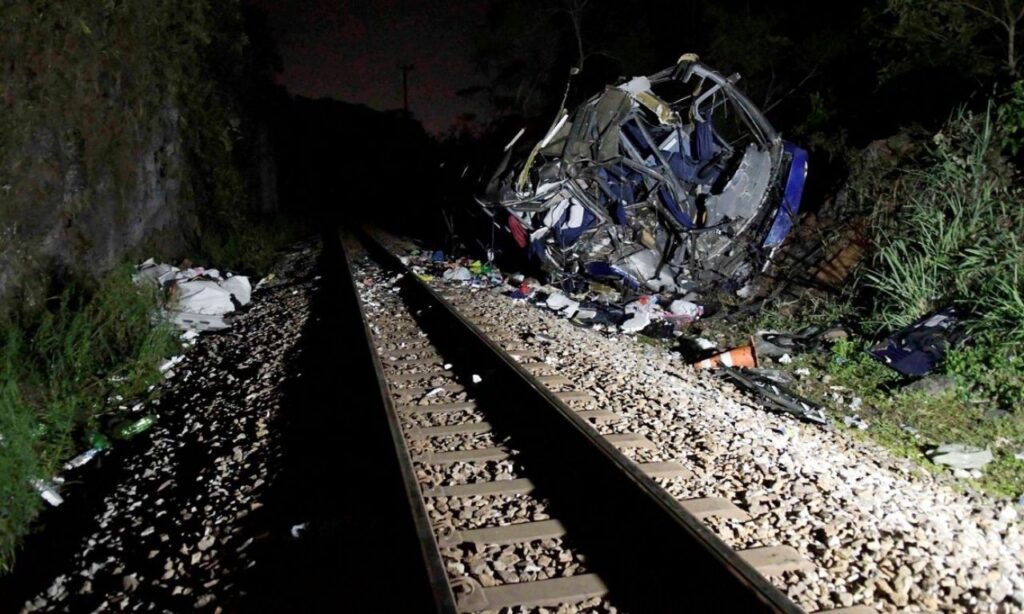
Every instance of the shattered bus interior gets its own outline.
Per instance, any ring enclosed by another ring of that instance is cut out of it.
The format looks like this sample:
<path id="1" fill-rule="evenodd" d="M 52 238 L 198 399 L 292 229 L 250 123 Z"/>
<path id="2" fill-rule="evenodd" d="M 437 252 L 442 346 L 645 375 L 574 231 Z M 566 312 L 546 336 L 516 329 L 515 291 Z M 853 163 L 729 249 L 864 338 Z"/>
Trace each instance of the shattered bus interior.
<path id="1" fill-rule="evenodd" d="M 807 152 L 782 140 L 758 108 L 735 86 L 738 76 L 726 78 L 687 54 L 673 67 L 606 88 L 570 113 L 563 108 L 542 138 L 530 148 L 520 142 L 522 129 L 505 148 L 506 154 L 478 202 L 491 217 L 556 280 L 581 276 L 614 284 L 629 293 L 667 292 L 682 294 L 719 289 L 744 293 L 744 284 L 769 264 L 773 251 L 783 242 L 796 220 L 807 170 Z"/>

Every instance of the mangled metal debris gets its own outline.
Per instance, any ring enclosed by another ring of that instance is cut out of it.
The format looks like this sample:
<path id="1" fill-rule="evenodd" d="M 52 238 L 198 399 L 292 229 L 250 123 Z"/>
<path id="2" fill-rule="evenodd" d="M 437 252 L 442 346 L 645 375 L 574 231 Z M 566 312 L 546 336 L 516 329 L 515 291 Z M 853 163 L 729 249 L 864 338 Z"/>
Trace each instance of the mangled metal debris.
<path id="1" fill-rule="evenodd" d="M 478 201 L 498 225 L 555 277 L 582 276 L 612 282 L 631 291 L 685 293 L 715 286 L 739 289 L 764 266 L 773 249 L 784 241 L 798 212 L 807 168 L 807 152 L 783 141 L 758 109 L 733 85 L 739 76 L 725 78 L 687 54 L 676 65 L 648 77 L 639 77 L 606 89 L 570 113 L 563 109 L 542 139 L 527 151 L 519 134 L 507 148 L 506 156 Z"/>
<path id="2" fill-rule="evenodd" d="M 731 382 L 738 387 L 760 397 L 768 408 L 793 415 L 799 418 L 813 423 L 828 424 L 823 408 L 796 394 L 768 375 L 750 370 L 738 369 L 730 367 L 724 367 L 715 372 L 718 376 Z"/>

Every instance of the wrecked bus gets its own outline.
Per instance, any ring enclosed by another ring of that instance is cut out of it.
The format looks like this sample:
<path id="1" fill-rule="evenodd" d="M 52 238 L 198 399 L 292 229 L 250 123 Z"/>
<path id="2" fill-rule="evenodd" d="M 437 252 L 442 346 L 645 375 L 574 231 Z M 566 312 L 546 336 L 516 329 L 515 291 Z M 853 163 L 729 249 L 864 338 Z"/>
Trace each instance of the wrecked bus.
<path id="1" fill-rule="evenodd" d="M 769 264 L 772 253 L 787 237 L 798 213 L 807 170 L 807 151 L 782 140 L 758 108 L 734 85 L 739 76 L 727 78 L 699 62 L 695 55 L 684 55 L 676 65 L 649 76 L 638 77 L 607 88 L 570 112 L 563 108 L 542 138 L 531 146 L 519 143 L 523 130 L 505 147 L 507 154 L 477 200 L 494 221 L 555 278 L 580 276 L 612 283 L 632 292 L 700 293 L 713 287 L 740 291 L 753 276 Z"/>

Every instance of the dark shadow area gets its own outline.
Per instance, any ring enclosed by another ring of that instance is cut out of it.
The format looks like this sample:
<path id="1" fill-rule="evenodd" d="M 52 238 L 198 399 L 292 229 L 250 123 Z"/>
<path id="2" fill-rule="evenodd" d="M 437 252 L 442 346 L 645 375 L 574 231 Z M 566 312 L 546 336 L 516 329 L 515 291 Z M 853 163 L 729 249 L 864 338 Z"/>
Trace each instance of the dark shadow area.
<path id="1" fill-rule="evenodd" d="M 36 531 L 22 541 L 17 551 L 14 572 L 0 577 L 0 612 L 19 612 L 27 601 L 48 588 L 56 576 L 65 570 L 81 545 L 83 537 L 94 528 L 94 518 L 103 512 L 105 499 L 130 472 L 124 468 L 124 460 L 138 453 L 148 445 L 148 435 L 117 447 L 88 465 L 69 473 L 68 482 L 62 490 L 65 502 L 58 508 L 47 507 L 36 521 Z"/>
<path id="2" fill-rule="evenodd" d="M 349 612 L 422 612 L 433 608 L 416 537 L 391 446 L 366 342 L 336 237 L 328 233 L 319 267 L 324 282 L 314 299 L 311 316 L 303 335 L 304 348 L 288 365 L 289 379 L 285 385 L 281 411 L 285 419 L 281 470 L 266 498 L 265 538 L 254 547 L 253 556 L 257 563 L 238 586 L 246 594 L 230 607 L 239 611 Z"/>

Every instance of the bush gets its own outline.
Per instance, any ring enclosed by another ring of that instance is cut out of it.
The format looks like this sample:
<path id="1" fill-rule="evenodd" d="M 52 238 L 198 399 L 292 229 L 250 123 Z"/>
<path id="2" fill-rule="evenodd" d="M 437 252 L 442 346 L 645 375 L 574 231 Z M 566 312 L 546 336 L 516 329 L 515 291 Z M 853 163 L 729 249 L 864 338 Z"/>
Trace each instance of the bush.
<path id="1" fill-rule="evenodd" d="M 1021 353 L 1024 348 L 1024 289 L 1020 275 L 1024 269 L 1024 209 L 1019 205 L 1024 192 L 1016 183 L 1017 173 L 1007 157 L 1016 147 L 1019 121 L 1000 122 L 1000 118 L 1016 117 L 1024 99 L 1024 89 L 1017 87 L 1010 98 L 998 104 L 990 103 L 985 112 L 977 115 L 961 109 L 935 138 L 923 168 L 907 171 L 903 181 L 897 182 L 890 199 L 877 202 L 873 214 L 874 259 L 862 274 L 862 293 L 866 322 L 880 332 L 902 327 L 939 308 L 952 305 L 965 315 L 965 326 L 973 345 L 953 355 L 948 368 L 969 388 L 977 388 L 996 401 L 1016 403 L 1024 391 Z"/>
<path id="2" fill-rule="evenodd" d="M 30 485 L 33 479 L 48 479 L 75 450 L 74 434 L 107 410 L 107 398 L 138 396 L 159 380 L 158 360 L 177 349 L 176 333 L 165 324 L 153 324 L 154 296 L 132 284 L 128 267 L 109 275 L 90 291 L 76 284 L 53 301 L 50 309 L 30 323 L 9 323 L 0 334 L 0 515 L 0 572 L 10 568 L 18 539 L 28 531 L 41 501 Z"/>

